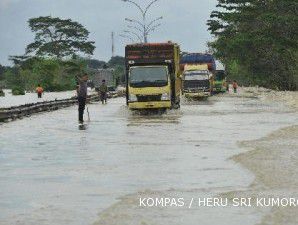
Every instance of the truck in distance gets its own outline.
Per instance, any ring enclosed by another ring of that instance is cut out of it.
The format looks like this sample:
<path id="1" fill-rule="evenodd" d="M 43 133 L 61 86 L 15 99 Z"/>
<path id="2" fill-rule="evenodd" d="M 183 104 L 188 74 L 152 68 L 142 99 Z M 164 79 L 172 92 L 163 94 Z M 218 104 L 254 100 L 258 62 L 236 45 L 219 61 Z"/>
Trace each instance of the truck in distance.
<path id="1" fill-rule="evenodd" d="M 216 70 L 214 73 L 214 77 L 213 92 L 216 93 L 223 93 L 227 91 L 228 89 L 228 84 L 226 78 L 227 77 L 226 74 L 225 70 Z"/>
<path id="2" fill-rule="evenodd" d="M 193 53 L 182 55 L 180 65 L 184 72 L 183 75 L 183 92 L 185 97 L 194 98 L 207 97 L 211 95 L 213 91 L 213 78 L 214 80 L 213 74 L 216 69 L 215 59 L 211 54 Z"/>
<path id="3" fill-rule="evenodd" d="M 178 44 L 169 42 L 167 43 L 152 43 L 127 45 L 125 50 L 126 68 L 126 94 L 127 104 L 130 109 L 163 109 L 180 108 L 181 81 L 179 65 L 180 59 L 180 48 Z"/>
<path id="4" fill-rule="evenodd" d="M 183 92 L 185 97 L 188 98 L 194 98 L 209 97 L 211 94 L 211 83 L 212 75 L 208 69 L 208 65 L 207 64 L 197 65 L 188 65 L 188 64 L 184 66 L 183 81 Z"/>

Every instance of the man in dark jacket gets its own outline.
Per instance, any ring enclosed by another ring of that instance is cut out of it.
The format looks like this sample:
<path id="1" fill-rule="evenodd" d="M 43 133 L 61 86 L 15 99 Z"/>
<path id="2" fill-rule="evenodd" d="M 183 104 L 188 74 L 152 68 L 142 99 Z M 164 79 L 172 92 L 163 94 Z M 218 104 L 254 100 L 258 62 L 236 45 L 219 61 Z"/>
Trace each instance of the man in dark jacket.
<path id="1" fill-rule="evenodd" d="M 108 88 L 105 82 L 105 80 L 102 80 L 102 84 L 100 85 L 99 90 L 100 98 L 102 102 L 102 104 L 106 104 L 107 102 L 107 96 Z"/>
<path id="2" fill-rule="evenodd" d="M 87 93 L 87 88 L 88 74 L 84 74 L 81 78 L 77 77 L 78 85 L 77 89 L 78 103 L 79 119 L 79 123 L 83 124 L 84 122 L 83 117 L 86 103 Z"/>

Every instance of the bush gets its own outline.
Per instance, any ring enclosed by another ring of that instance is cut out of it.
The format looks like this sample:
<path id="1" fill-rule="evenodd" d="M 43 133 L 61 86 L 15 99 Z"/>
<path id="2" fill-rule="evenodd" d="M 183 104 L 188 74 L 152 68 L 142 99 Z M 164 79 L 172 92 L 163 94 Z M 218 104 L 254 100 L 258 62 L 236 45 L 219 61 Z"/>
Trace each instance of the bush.
<path id="1" fill-rule="evenodd" d="M 16 90 L 22 90 L 34 91 L 38 84 L 39 84 L 43 87 L 45 91 L 60 91 L 73 90 L 76 88 L 75 75 L 82 74 L 87 65 L 79 60 L 73 60 L 65 61 L 54 59 L 38 58 L 38 59 L 27 61 L 20 66 L 14 66 L 11 70 L 6 71 L 5 75 L 7 87 L 11 89 L 16 89 L 15 93 L 20 93 Z"/>
<path id="2" fill-rule="evenodd" d="M 53 92 L 54 91 L 65 91 L 72 90 L 76 89 L 76 81 L 75 77 L 82 74 L 86 72 L 92 77 L 92 70 L 88 70 L 87 64 L 88 60 L 81 58 L 75 58 L 68 60 L 64 60 L 53 58 L 45 58 L 35 57 L 33 58 L 29 58 L 16 65 L 5 72 L 5 81 L 6 87 L 12 89 L 16 89 L 15 93 L 19 94 L 19 90 L 34 91 L 38 84 L 42 86 L 45 91 Z M 116 58 L 111 61 L 115 68 L 114 73 L 114 77 L 116 85 L 120 84 L 125 82 L 125 68 L 123 60 L 121 60 L 121 57 Z M 121 65 L 115 65 L 120 61 Z"/>
<path id="3" fill-rule="evenodd" d="M 25 90 L 21 87 L 13 87 L 12 90 L 12 95 L 25 95 Z"/>

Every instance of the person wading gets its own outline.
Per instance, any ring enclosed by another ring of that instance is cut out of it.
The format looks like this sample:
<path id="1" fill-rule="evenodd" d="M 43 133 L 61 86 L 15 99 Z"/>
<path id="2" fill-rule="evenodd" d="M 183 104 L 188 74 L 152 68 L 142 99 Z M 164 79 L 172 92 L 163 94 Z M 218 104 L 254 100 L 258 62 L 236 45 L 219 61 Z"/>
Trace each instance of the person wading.
<path id="1" fill-rule="evenodd" d="M 235 80 L 234 80 L 232 85 L 233 85 L 234 94 L 235 93 L 237 93 L 238 85 L 237 81 Z"/>
<path id="2" fill-rule="evenodd" d="M 0 97 L 4 97 L 5 95 L 5 93 L 1 87 L 0 88 Z"/>
<path id="3" fill-rule="evenodd" d="M 84 122 L 83 117 L 86 104 L 87 92 L 87 88 L 88 74 L 84 74 L 81 78 L 77 77 L 78 85 L 77 89 L 78 103 L 79 121 L 80 124 L 83 124 Z"/>
<path id="4" fill-rule="evenodd" d="M 42 93 L 43 95 L 44 90 L 41 86 L 39 83 L 36 89 L 36 91 L 38 98 L 42 98 Z"/>
<path id="5" fill-rule="evenodd" d="M 102 84 L 100 85 L 99 90 L 100 98 L 102 102 L 102 104 L 106 104 L 107 102 L 107 96 L 108 88 L 105 82 L 105 80 L 102 80 Z"/>

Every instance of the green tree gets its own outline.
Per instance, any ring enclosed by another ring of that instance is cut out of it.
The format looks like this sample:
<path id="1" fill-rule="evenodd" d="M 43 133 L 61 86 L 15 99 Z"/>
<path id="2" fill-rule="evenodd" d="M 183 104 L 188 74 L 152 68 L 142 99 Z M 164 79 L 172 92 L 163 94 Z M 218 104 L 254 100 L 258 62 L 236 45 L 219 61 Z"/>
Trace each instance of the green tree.
<path id="1" fill-rule="evenodd" d="M 108 62 L 108 66 L 110 67 L 119 66 L 125 66 L 125 58 L 121 56 L 116 56 L 112 57 Z"/>
<path id="2" fill-rule="evenodd" d="M 5 77 L 4 75 L 5 71 L 5 67 L 0 64 L 0 97 L 1 97 L 5 95 L 2 89 L 4 85 L 4 81 Z"/>
<path id="3" fill-rule="evenodd" d="M 296 27 L 298 23 L 297 16 L 297 10 L 298 2 L 290 0 L 218 0 L 219 4 L 217 6 L 218 10 L 212 12 L 211 18 L 208 22 L 209 29 L 215 37 L 215 41 L 209 43 L 209 45 L 217 57 L 225 63 L 229 73 L 233 79 L 236 77 L 246 84 L 261 85 L 267 87 L 285 90 L 293 90 L 297 88 L 297 48 L 298 40 Z"/>
<path id="4" fill-rule="evenodd" d="M 41 17 L 37 18 L 33 18 L 29 20 L 29 25 L 31 29 L 35 34 L 35 42 L 27 46 L 26 51 L 26 55 L 20 56 L 10 56 L 10 59 L 14 64 L 13 70 L 8 71 L 6 78 L 8 81 L 8 88 L 15 89 L 16 86 L 26 90 L 33 91 L 39 83 L 42 85 L 46 91 L 56 91 L 73 90 L 76 86 L 75 76 L 87 72 L 89 67 L 93 67 L 97 68 L 106 63 L 96 60 L 87 59 L 77 56 L 81 53 L 92 55 L 95 48 L 94 46 L 94 42 L 88 41 L 89 31 L 79 23 L 68 20 L 64 20 L 59 18 L 45 17 Z"/>
<path id="5" fill-rule="evenodd" d="M 0 64 L 0 80 L 4 79 L 4 77 L 5 67 Z"/>
<path id="6" fill-rule="evenodd" d="M 121 56 L 117 56 L 113 57 L 109 60 L 108 65 L 109 67 L 114 68 L 114 70 L 113 74 L 116 86 L 120 84 L 126 83 L 125 82 L 125 58 Z"/>
<path id="7" fill-rule="evenodd" d="M 101 61 L 96 59 L 83 59 L 86 61 L 88 68 L 93 69 L 98 69 L 103 68 L 103 66 L 107 64 L 105 61 Z"/>
<path id="8" fill-rule="evenodd" d="M 46 91 L 58 91 L 71 90 L 75 89 L 75 75 L 81 74 L 85 72 L 87 67 L 85 61 L 80 59 L 62 60 L 57 59 L 53 58 L 39 58 L 35 57 L 20 61 L 10 70 L 6 79 L 8 84 L 8 88 L 13 88 L 16 86 L 20 86 L 20 79 L 23 89 L 30 91 L 34 91 L 37 85 L 40 84 L 43 86 Z"/>
<path id="9" fill-rule="evenodd" d="M 25 82 L 24 77 L 21 76 L 20 69 L 16 67 L 13 67 L 13 68 L 6 70 L 4 76 L 5 74 L 5 79 L 8 85 L 12 90 L 12 94 L 15 95 L 24 95 L 25 93 Z"/>
<path id="10" fill-rule="evenodd" d="M 39 56 L 45 56 L 52 57 L 54 56 L 60 59 L 67 56 L 71 56 L 76 54 L 80 52 L 86 54 L 92 55 L 95 49 L 94 42 L 88 40 L 89 35 L 89 31 L 82 25 L 69 19 L 65 19 L 55 18 L 49 16 L 45 17 L 32 18 L 28 20 L 29 26 L 35 34 L 35 41 L 27 46 L 26 51 L 26 55 L 33 54 Z"/>

